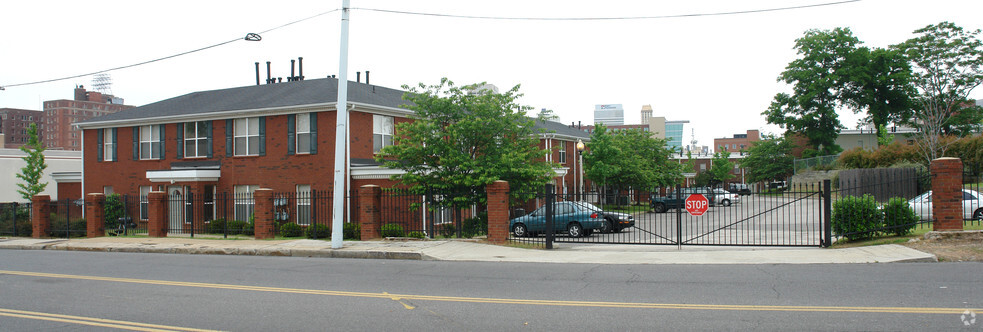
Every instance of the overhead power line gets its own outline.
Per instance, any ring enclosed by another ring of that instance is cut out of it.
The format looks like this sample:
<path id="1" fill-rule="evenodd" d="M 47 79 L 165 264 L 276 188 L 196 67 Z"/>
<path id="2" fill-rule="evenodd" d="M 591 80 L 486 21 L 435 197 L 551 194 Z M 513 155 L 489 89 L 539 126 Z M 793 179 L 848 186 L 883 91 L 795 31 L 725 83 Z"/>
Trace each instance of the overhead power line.
<path id="1" fill-rule="evenodd" d="M 259 35 L 269 32 L 291 25 L 341 10 L 335 9 L 330 11 L 324 12 L 305 18 L 291 22 L 256 33 L 249 33 L 243 38 L 237 38 L 200 48 L 176 54 L 150 60 L 128 65 L 116 67 L 83 74 L 45 80 L 5 85 L 0 85 L 0 90 L 5 90 L 5 88 L 30 85 L 46 83 L 77 78 L 104 73 L 112 71 L 134 67 L 156 62 L 198 52 L 217 47 L 241 40 L 254 41 L 258 41 L 262 39 Z"/>
<path id="2" fill-rule="evenodd" d="M 467 19 L 502 20 L 554 21 L 598 21 L 621 20 L 644 20 L 695 17 L 734 15 L 781 11 L 838 5 L 862 1 L 860 0 L 845 0 L 840 1 L 806 5 L 760 9 L 737 11 L 669 15 L 647 16 L 592 17 L 523 17 L 489 16 L 459 15 L 391 10 L 374 8 L 363 8 L 353 7 L 352 10 L 360 10 L 396 14 Z M 0 85 L 0 92 L 6 88 L 46 83 L 88 76 L 144 65 L 202 51 L 232 43 L 239 40 L 258 41 L 262 39 L 259 35 L 338 11 L 340 8 L 321 13 L 256 33 L 249 33 L 243 38 L 237 38 L 200 48 L 176 54 L 124 66 L 115 67 L 83 74 L 31 82 L 4 85 Z"/>
<path id="3" fill-rule="evenodd" d="M 501 20 L 555 21 L 596 21 L 619 20 L 645 20 L 660 19 L 693 17 L 735 15 L 781 11 L 811 8 L 818 7 L 839 5 L 849 3 L 858 2 L 862 0 L 845 0 L 840 1 L 806 5 L 737 11 L 686 14 L 647 16 L 628 16 L 606 17 L 523 17 L 462 15 L 434 13 L 403 11 L 373 8 L 367 8 L 353 7 L 352 10 L 361 10 L 395 14 L 468 19 Z"/>

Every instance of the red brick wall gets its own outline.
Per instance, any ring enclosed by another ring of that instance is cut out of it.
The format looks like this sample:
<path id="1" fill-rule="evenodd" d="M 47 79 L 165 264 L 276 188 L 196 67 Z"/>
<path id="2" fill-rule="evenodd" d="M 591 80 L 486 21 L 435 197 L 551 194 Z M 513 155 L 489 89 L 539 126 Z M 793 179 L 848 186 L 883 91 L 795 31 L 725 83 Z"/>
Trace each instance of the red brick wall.
<path id="1" fill-rule="evenodd" d="M 962 174 L 963 168 L 961 160 L 957 158 L 939 158 L 932 161 L 931 166 L 931 172 L 933 176 L 932 182 L 933 226 L 933 230 L 938 231 L 963 230 L 962 196 Z"/>
<path id="2" fill-rule="evenodd" d="M 508 182 L 502 181 L 497 181 L 488 186 L 487 194 L 488 206 L 488 228 L 487 241 L 499 244 L 507 242 L 509 235 L 509 200 L 508 196 L 509 186 Z"/>
<path id="3" fill-rule="evenodd" d="M 266 152 L 264 156 L 226 156 L 226 122 L 222 120 L 212 121 L 213 131 L 213 158 L 192 158 L 176 159 L 176 124 L 165 124 L 165 160 L 132 160 L 132 137 L 133 127 L 119 127 L 117 131 L 118 162 L 97 162 L 97 130 L 84 130 L 85 140 L 87 145 L 84 151 L 85 193 L 103 192 L 103 186 L 113 186 L 114 192 L 124 194 L 137 194 L 140 186 L 171 185 L 170 183 L 152 183 L 146 179 L 146 170 L 169 170 L 172 162 L 214 160 L 221 162 L 221 175 L 216 188 L 217 192 L 232 192 L 234 185 L 258 185 L 263 188 L 269 188 L 277 192 L 294 192 L 297 184 L 310 184 L 313 190 L 331 190 L 333 181 L 335 126 L 335 112 L 318 112 L 317 117 L 318 149 L 317 154 L 287 155 L 287 115 L 266 116 Z M 372 115 L 367 113 L 351 112 L 351 158 L 372 158 Z M 359 185 L 373 183 L 387 188 L 387 180 L 363 180 Z M 179 182 L 173 185 L 194 185 Z M 397 119 L 397 123 L 409 120 Z"/>
<path id="4" fill-rule="evenodd" d="M 105 208 L 104 210 L 106 196 L 100 193 L 93 193 L 86 196 L 85 202 L 86 216 L 86 233 L 88 238 L 101 237 L 105 236 Z"/>
<path id="5" fill-rule="evenodd" d="M 57 183 L 57 196 L 59 200 L 69 199 L 76 200 L 82 197 L 81 192 L 81 182 L 75 182 L 73 183 Z"/>

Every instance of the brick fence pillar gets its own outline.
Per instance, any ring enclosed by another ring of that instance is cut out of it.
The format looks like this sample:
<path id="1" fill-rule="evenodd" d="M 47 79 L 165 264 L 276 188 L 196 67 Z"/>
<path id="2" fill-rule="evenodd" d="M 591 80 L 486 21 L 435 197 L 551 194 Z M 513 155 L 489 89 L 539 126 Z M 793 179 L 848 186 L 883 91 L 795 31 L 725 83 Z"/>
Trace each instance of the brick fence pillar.
<path id="1" fill-rule="evenodd" d="M 936 159 L 931 162 L 932 184 L 932 196 L 933 230 L 938 231 L 944 231 L 963 230 L 962 191 L 962 176 L 963 168 L 961 159 L 945 157 Z"/>
<path id="2" fill-rule="evenodd" d="M 168 217 L 168 196 L 166 192 L 154 191 L 148 193 L 148 237 L 167 237 L 169 226 Z"/>
<path id="3" fill-rule="evenodd" d="M 105 206 L 106 196 L 101 193 L 89 193 L 85 198 L 86 235 L 88 238 L 101 237 L 105 236 Z"/>
<path id="4" fill-rule="evenodd" d="M 381 237 L 380 228 L 381 230 L 381 195 L 382 191 L 380 187 L 375 185 L 366 185 L 359 188 L 359 208 L 360 240 L 376 239 Z"/>
<path id="5" fill-rule="evenodd" d="M 500 244 L 507 242 L 509 235 L 509 184 L 505 181 L 496 181 L 486 187 L 487 193 L 488 223 L 488 231 L 487 240 L 492 243 Z"/>
<path id="6" fill-rule="evenodd" d="M 47 237 L 51 226 L 50 217 L 50 196 L 46 195 L 36 195 L 32 197 L 32 238 L 42 238 Z"/>
<path id="7" fill-rule="evenodd" d="M 254 213 L 255 217 L 254 222 L 254 235 L 255 239 L 272 239 L 275 237 L 274 226 L 274 216 L 273 212 L 274 206 L 272 189 L 261 188 L 256 190 L 253 194 L 254 202 Z"/>

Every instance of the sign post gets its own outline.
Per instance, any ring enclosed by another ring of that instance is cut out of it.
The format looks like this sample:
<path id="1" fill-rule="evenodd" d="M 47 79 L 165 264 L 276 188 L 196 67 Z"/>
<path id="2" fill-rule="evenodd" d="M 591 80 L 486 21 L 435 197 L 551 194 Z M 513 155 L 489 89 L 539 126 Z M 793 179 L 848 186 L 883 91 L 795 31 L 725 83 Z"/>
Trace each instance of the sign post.
<path id="1" fill-rule="evenodd" d="M 705 196 L 701 194 L 691 194 L 685 201 L 685 208 L 691 215 L 696 216 L 701 216 L 708 210 L 709 202 Z"/>

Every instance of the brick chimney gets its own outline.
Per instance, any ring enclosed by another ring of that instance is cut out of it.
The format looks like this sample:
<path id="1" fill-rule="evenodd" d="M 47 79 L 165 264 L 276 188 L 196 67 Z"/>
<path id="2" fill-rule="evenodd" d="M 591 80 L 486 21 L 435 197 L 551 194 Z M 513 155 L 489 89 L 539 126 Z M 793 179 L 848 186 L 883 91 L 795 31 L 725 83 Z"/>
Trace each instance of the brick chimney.
<path id="1" fill-rule="evenodd" d="M 74 93 L 74 100 L 77 101 L 88 101 L 86 91 L 83 85 L 79 85 L 75 88 Z"/>

